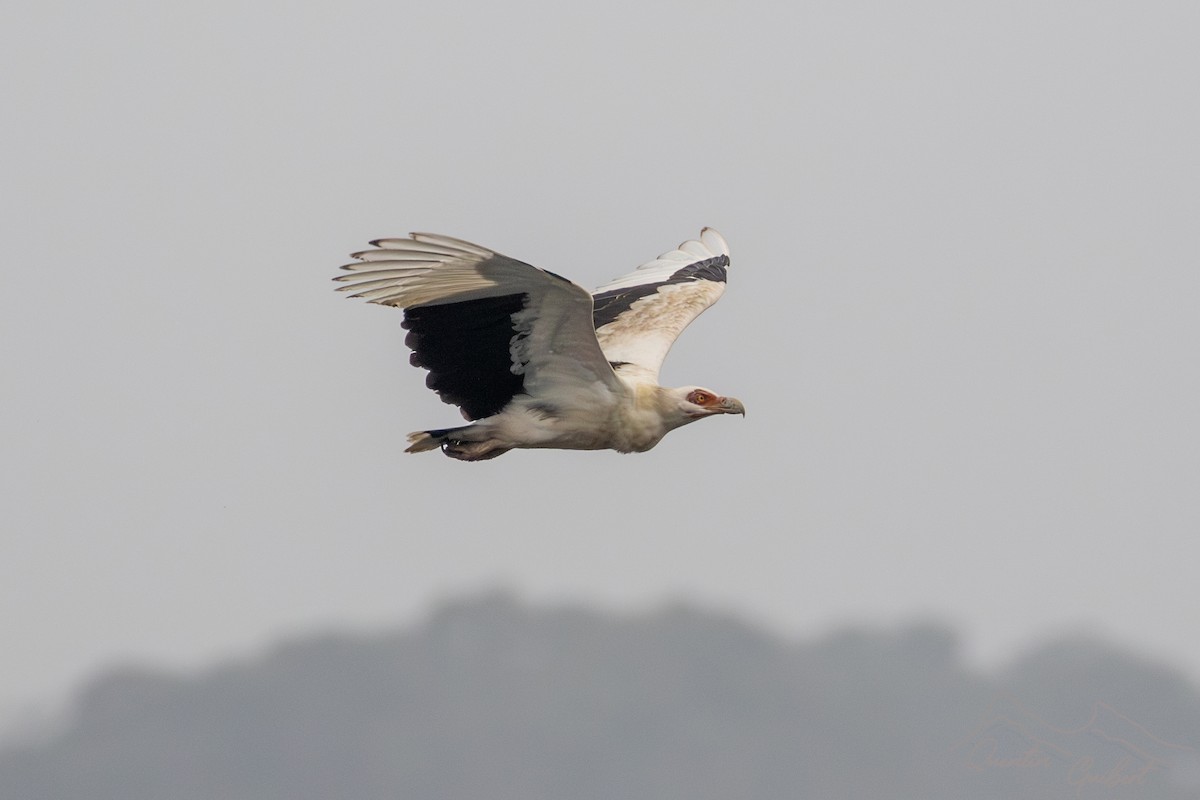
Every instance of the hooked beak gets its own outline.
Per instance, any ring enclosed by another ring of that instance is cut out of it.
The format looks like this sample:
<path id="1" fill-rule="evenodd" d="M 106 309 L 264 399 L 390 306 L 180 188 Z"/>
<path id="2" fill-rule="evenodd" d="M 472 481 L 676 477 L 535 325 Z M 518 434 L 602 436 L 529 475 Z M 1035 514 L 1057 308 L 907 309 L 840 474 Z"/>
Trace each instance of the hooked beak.
<path id="1" fill-rule="evenodd" d="M 739 414 L 745 417 L 745 408 L 741 401 L 732 397 L 723 397 L 717 407 L 720 413 L 731 414 Z"/>

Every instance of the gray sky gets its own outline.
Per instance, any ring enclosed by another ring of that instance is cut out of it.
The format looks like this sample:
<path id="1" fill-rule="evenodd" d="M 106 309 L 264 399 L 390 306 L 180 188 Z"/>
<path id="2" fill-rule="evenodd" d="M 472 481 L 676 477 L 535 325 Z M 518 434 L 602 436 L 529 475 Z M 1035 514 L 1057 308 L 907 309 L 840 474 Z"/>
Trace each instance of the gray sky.
<path id="1" fill-rule="evenodd" d="M 680 597 L 734 609 L 799 635 L 851 620 L 881 624 L 930 614 L 960 624 L 972 654 L 993 661 L 1038 638 L 1081 626 L 1200 673 L 1200 424 L 1200 105 L 1200 5 L 1190 2 L 696 4 L 344 3 L 298 8 L 208 2 L 23 5 L 0 24 L 3 253 L 10 285 L 0 296 L 4 396 L 0 427 L 4 530 L 0 542 L 0 709 L 55 699 L 98 667 L 131 659 L 192 666 L 318 627 L 391 625 L 456 592 L 504 583 L 533 599 L 582 598 L 628 609 Z M 349 302 L 333 293 L 332 271 L 369 239 L 421 229 L 457 235 L 595 286 L 694 235 L 706 224 L 723 232 L 734 251 L 729 293 L 682 338 L 663 371 L 666 383 L 701 383 L 745 400 L 750 415 L 689 426 L 646 455 L 520 451 L 481 465 L 402 453 L 406 432 L 458 420 L 407 364 L 398 312 Z"/>

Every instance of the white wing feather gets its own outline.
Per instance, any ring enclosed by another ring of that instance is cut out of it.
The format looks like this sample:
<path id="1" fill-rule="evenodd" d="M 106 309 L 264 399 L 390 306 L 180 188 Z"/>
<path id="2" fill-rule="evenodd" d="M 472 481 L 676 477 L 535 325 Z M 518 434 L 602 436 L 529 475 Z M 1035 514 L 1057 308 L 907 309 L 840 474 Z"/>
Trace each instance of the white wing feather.
<path id="1" fill-rule="evenodd" d="M 729 248 L 723 237 L 712 228 L 703 228 L 699 240 L 688 240 L 675 249 L 596 289 L 593 295 L 600 302 L 607 293 L 621 294 L 624 289 L 631 295 L 644 294 L 631 303 L 613 319 L 597 326 L 596 334 L 607 360 L 635 365 L 642 380 L 657 382 L 659 370 L 670 348 L 688 324 L 719 299 L 725 290 L 724 265 L 728 263 Z M 726 257 L 720 268 L 721 280 L 707 279 L 702 272 L 694 276 L 672 281 L 672 276 L 687 274 L 687 269 L 722 257 Z M 622 374 L 632 378 L 632 370 L 623 367 Z"/>

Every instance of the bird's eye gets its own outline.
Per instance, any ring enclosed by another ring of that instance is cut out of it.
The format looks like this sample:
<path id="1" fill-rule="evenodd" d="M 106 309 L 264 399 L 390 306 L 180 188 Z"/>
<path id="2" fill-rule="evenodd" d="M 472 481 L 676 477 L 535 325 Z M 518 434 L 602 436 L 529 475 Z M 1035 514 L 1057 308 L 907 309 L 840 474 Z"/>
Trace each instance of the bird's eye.
<path id="1" fill-rule="evenodd" d="M 710 402 L 711 396 L 704 392 L 697 391 L 692 393 L 688 399 L 694 404 L 703 406 Z"/>

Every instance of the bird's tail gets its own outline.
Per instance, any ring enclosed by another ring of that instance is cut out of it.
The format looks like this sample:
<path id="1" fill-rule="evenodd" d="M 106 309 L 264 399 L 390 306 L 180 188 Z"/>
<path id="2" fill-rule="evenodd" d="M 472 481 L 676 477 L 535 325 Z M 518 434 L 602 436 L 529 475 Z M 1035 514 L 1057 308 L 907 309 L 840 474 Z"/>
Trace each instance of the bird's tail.
<path id="1" fill-rule="evenodd" d="M 461 426 L 456 428 L 428 430 L 410 433 L 407 438 L 409 445 L 405 452 L 416 453 L 437 449 L 450 440 L 457 433 L 470 426 Z"/>
<path id="2" fill-rule="evenodd" d="M 509 448 L 489 439 L 484 441 L 471 441 L 460 435 L 465 431 L 478 428 L 469 425 L 446 429 L 439 429 L 414 432 L 408 435 L 409 446 L 405 452 L 418 453 L 440 448 L 445 455 L 459 460 L 474 461 L 491 459 L 508 452 Z"/>

